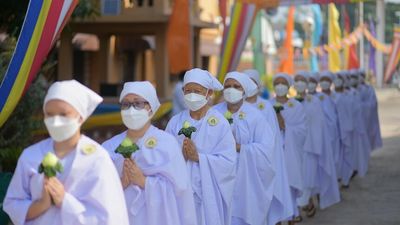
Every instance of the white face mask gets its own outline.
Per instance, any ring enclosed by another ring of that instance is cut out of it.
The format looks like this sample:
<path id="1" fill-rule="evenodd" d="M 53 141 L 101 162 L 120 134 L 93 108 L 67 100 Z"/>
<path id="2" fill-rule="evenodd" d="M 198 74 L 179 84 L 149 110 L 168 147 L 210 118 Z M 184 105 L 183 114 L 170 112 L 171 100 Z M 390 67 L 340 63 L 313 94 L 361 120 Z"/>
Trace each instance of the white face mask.
<path id="1" fill-rule="evenodd" d="M 339 87 L 339 88 L 343 86 L 343 82 L 344 83 L 342 79 L 335 79 L 334 82 L 335 87 Z"/>
<path id="2" fill-rule="evenodd" d="M 184 101 L 187 107 L 192 111 L 196 111 L 200 109 L 208 103 L 206 96 L 194 93 L 189 93 L 191 94 L 186 94 L 184 97 Z"/>
<path id="3" fill-rule="evenodd" d="M 309 82 L 308 85 L 308 91 L 312 93 L 314 93 L 316 90 L 317 84 L 313 82 Z"/>
<path id="4" fill-rule="evenodd" d="M 326 90 L 330 89 L 331 83 L 327 81 L 322 81 L 321 83 L 320 81 L 320 85 L 322 89 L 322 90 Z"/>
<path id="5" fill-rule="evenodd" d="M 224 99 L 228 102 L 232 104 L 238 103 L 239 101 L 243 99 L 243 91 L 237 90 L 239 89 L 232 88 L 228 88 L 223 91 Z"/>
<path id="6" fill-rule="evenodd" d="M 294 86 L 297 91 L 297 92 L 302 93 L 306 90 L 307 86 L 307 83 L 303 81 L 297 81 Z"/>
<path id="7" fill-rule="evenodd" d="M 132 130 L 139 130 L 144 127 L 144 126 L 150 119 L 149 112 L 144 108 L 140 110 L 138 110 L 133 107 L 129 107 L 128 109 L 122 110 L 121 109 L 121 114 L 123 122 L 125 126 Z"/>
<path id="8" fill-rule="evenodd" d="M 287 95 L 289 87 L 288 89 L 288 86 L 287 86 L 283 84 L 279 84 L 274 87 L 276 95 L 280 97 Z"/>
<path id="9" fill-rule="evenodd" d="M 44 122 L 47 129 L 51 138 L 56 142 L 61 142 L 67 140 L 77 133 L 80 127 L 79 118 L 72 118 L 56 115 L 58 116 L 49 117 L 44 119 Z"/>

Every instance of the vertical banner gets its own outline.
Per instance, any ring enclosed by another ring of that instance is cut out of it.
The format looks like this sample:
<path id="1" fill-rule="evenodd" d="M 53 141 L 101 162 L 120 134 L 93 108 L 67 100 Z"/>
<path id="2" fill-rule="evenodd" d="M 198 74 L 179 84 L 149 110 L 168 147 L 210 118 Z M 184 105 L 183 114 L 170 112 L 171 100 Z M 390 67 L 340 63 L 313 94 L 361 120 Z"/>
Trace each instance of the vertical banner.
<path id="1" fill-rule="evenodd" d="M 192 66 L 192 44 L 190 19 L 189 6 L 189 0 L 175 0 L 173 7 L 172 14 L 169 19 L 167 34 L 167 45 L 169 65 L 170 72 L 173 74 L 176 74 L 184 70 L 190 69 Z"/>
<path id="2" fill-rule="evenodd" d="M 286 30 L 286 38 L 283 47 L 286 52 L 285 56 L 281 61 L 280 68 L 279 66 L 279 71 L 293 75 L 294 73 L 294 50 L 292 44 L 292 37 L 294 29 L 294 25 L 295 21 L 294 20 L 295 8 L 296 7 L 292 6 L 289 9 Z"/>
<path id="3" fill-rule="evenodd" d="M 389 60 L 386 66 L 386 69 L 384 78 L 384 82 L 387 83 L 391 80 L 393 74 L 398 64 L 400 55 L 400 25 L 396 25 L 394 29 L 394 36 L 392 46 L 392 50 L 390 55 Z"/>
<path id="4" fill-rule="evenodd" d="M 329 14 L 328 37 L 328 42 L 329 46 L 335 45 L 334 46 L 340 45 L 341 39 L 341 32 L 338 20 L 339 20 L 339 13 L 334 3 L 330 3 L 329 6 Z M 328 60 L 329 70 L 332 72 L 337 72 L 341 70 L 341 63 L 340 54 L 338 49 L 330 49 L 328 55 Z"/>

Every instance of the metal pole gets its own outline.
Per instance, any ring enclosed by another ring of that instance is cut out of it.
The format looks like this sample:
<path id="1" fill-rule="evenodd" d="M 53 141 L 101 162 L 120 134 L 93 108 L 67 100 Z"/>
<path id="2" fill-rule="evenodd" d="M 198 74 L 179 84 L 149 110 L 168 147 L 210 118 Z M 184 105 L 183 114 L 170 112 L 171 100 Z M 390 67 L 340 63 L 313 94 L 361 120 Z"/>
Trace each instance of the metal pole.
<path id="1" fill-rule="evenodd" d="M 360 55 L 360 68 L 364 68 L 364 36 L 362 35 L 360 39 L 360 49 L 359 47 Z M 360 25 L 364 23 L 364 18 L 363 20 L 364 14 L 364 3 L 360 1 L 359 4 L 359 23 Z"/>
<path id="2" fill-rule="evenodd" d="M 379 42 L 384 43 L 385 43 L 385 5 L 384 0 L 377 0 L 376 11 L 376 15 L 377 23 L 376 27 L 377 31 L 377 38 Z M 375 54 L 376 68 L 376 78 L 377 86 L 378 88 L 382 88 L 383 83 L 384 69 L 384 59 L 383 55 L 381 51 L 377 50 Z"/>

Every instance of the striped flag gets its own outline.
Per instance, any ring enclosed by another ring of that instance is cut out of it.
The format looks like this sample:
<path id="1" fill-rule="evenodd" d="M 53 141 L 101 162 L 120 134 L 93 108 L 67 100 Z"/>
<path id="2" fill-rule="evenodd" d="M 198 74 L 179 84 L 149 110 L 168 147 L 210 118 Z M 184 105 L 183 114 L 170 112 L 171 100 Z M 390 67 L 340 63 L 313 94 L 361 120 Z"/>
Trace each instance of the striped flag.
<path id="1" fill-rule="evenodd" d="M 3 125 L 15 108 L 21 97 L 28 89 L 31 83 L 36 76 L 42 63 L 54 44 L 72 13 L 79 0 L 59 0 L 55 1 L 49 0 L 31 0 L 29 4 L 28 8 L 19 38 L 10 63 L 0 86 L 0 127 Z"/>
<path id="2" fill-rule="evenodd" d="M 400 25 L 396 25 L 394 29 L 394 37 L 392 45 L 392 50 L 390 55 L 389 60 L 387 64 L 384 78 L 384 82 L 387 83 L 390 81 L 393 74 L 399 61 L 400 53 Z"/>

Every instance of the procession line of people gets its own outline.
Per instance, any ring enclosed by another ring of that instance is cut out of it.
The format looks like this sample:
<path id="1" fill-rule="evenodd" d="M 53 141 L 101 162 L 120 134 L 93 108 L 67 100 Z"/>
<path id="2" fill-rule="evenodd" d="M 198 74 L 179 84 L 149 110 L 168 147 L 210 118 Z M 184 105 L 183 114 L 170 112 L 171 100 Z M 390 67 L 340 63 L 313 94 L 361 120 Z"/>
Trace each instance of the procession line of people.
<path id="1" fill-rule="evenodd" d="M 314 216 L 318 208 L 325 209 L 340 202 L 339 186 L 348 187 L 354 175 L 366 176 L 371 151 L 382 147 L 377 108 L 377 99 L 373 88 L 365 83 L 365 74 L 362 70 L 314 73 L 301 71 L 292 76 L 281 73 L 274 76 L 273 83 L 276 97 L 267 101 L 259 96 L 262 86 L 257 70 L 234 71 L 226 74 L 223 85 L 206 70 L 195 68 L 184 73 L 181 92 L 186 109 L 173 116 L 164 131 L 150 124 L 160 105 L 155 88 L 149 81 L 126 82 L 119 98 L 122 120 L 126 130 L 100 145 L 80 132 L 82 124 L 102 101 L 101 97 L 75 80 L 55 82 L 49 89 L 43 105 L 44 121 L 50 137 L 25 149 L 19 160 L 4 201 L 3 207 L 15 225 L 51 224 L 164 225 L 275 225 L 286 221 L 290 224 L 301 222 L 303 210 L 309 218 Z M 212 105 L 216 91 L 222 91 L 223 101 Z M 293 99 L 287 95 L 292 86 L 297 94 Z"/>

